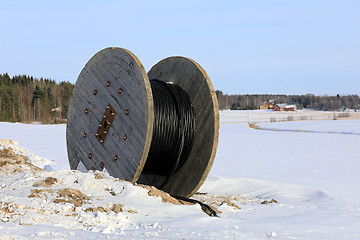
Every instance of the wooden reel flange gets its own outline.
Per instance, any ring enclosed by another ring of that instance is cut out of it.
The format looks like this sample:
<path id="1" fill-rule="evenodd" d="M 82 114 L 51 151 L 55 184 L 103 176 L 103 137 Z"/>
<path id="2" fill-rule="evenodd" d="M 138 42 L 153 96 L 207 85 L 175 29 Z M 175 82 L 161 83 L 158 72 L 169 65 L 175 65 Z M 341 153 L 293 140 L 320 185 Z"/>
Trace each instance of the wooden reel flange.
<path id="1" fill-rule="evenodd" d="M 159 187 L 164 183 L 164 176 L 142 173 L 149 151 L 152 139 L 154 120 L 154 109 L 153 96 L 149 79 L 156 79 L 178 85 L 186 92 L 193 106 L 195 118 L 195 132 L 192 149 L 183 166 L 169 177 L 161 189 L 173 195 L 188 197 L 197 191 L 204 182 L 212 166 L 215 157 L 219 132 L 219 110 L 215 92 L 209 77 L 203 68 L 193 60 L 182 57 L 169 57 L 159 62 L 146 74 L 144 67 L 134 54 L 123 48 L 106 48 L 97 53 L 90 59 L 81 72 L 74 87 L 73 96 L 69 108 L 66 133 L 68 156 L 71 169 L 77 169 L 81 171 L 95 170 L 106 171 L 111 175 L 120 179 Z"/>

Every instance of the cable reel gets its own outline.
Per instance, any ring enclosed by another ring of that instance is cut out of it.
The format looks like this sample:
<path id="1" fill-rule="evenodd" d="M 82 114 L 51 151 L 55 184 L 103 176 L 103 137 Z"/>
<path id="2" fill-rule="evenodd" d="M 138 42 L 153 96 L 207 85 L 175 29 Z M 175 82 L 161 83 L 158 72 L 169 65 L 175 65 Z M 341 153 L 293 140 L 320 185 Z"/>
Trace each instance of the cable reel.
<path id="1" fill-rule="evenodd" d="M 139 183 L 154 186 L 175 196 L 188 197 L 197 191 L 204 182 L 212 166 L 215 157 L 219 133 L 219 112 L 216 94 L 209 77 L 203 68 L 193 60 L 183 57 L 170 57 L 162 60 L 152 67 L 147 75 L 142 64 L 134 54 L 125 49 L 112 47 L 101 50 L 90 59 L 82 70 L 75 85 L 71 102 L 69 108 L 66 133 L 68 156 L 71 169 L 75 169 L 86 172 L 90 170 L 107 171 L 111 176 L 134 183 Z"/>

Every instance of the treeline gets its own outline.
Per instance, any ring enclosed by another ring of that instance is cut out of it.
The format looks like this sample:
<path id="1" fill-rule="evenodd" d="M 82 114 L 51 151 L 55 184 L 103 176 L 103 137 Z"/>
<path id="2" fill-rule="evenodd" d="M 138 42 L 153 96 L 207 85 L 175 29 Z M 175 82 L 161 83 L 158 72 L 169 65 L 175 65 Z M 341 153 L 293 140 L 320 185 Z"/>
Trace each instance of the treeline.
<path id="1" fill-rule="evenodd" d="M 0 121 L 17 122 L 23 122 L 28 123 L 32 122 L 51 123 L 65 122 L 74 86 L 71 82 L 63 82 L 57 83 L 53 80 L 45 78 L 38 79 L 31 76 L 21 75 L 11 77 L 6 73 L 0 75 Z M 265 102 L 271 100 L 277 103 L 282 103 L 295 104 L 299 110 L 305 108 L 309 109 L 329 111 L 338 111 L 348 109 L 360 110 L 360 99 L 359 95 L 316 96 L 312 94 L 302 95 L 279 95 L 263 94 L 241 95 L 229 95 L 225 94 L 221 91 L 216 91 L 220 109 L 245 110 L 250 110 L 257 109 Z"/>
<path id="2" fill-rule="evenodd" d="M 359 95 L 350 95 L 342 96 L 344 95 L 328 96 L 316 96 L 312 94 L 300 95 L 272 95 L 268 94 L 258 95 L 229 95 L 225 94 L 221 91 L 216 91 L 219 103 L 220 109 L 245 110 L 250 109 L 248 110 L 258 109 L 263 103 L 273 99 L 277 103 L 295 104 L 299 110 L 304 108 L 317 110 L 332 111 L 338 111 L 348 109 L 360 110 L 360 99 Z"/>
<path id="3" fill-rule="evenodd" d="M 32 122 L 51 123 L 65 122 L 74 85 L 68 82 L 63 82 L 57 83 L 53 80 L 45 78 L 38 79 L 31 76 L 21 75 L 11 77 L 6 73 L 4 74 L 0 74 L 0 121 L 17 122 L 23 122 L 28 123 Z"/>

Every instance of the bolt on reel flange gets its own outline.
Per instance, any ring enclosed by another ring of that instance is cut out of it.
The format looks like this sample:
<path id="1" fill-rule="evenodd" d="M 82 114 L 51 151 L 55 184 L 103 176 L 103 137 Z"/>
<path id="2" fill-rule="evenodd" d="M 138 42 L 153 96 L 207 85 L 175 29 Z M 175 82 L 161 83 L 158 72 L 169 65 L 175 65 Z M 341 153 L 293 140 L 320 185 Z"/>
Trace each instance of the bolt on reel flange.
<path id="1" fill-rule="evenodd" d="M 215 157 L 219 133 L 219 112 L 216 94 L 209 77 L 203 68 L 193 60 L 183 57 L 171 57 L 164 59 L 152 67 L 148 74 L 141 63 L 134 54 L 125 49 L 112 47 L 101 50 L 90 59 L 81 72 L 74 87 L 73 96 L 69 108 L 66 133 L 68 156 L 71 169 L 77 169 L 83 171 L 94 170 L 107 171 L 111 176 L 134 183 L 139 183 L 159 187 L 172 195 L 188 197 L 197 191 L 204 182 L 212 166 Z M 154 108 L 153 95 L 149 79 L 155 79 L 176 85 L 186 92 L 194 110 L 195 124 L 193 144 L 185 163 L 175 172 L 169 176 L 158 175 L 143 172 L 151 144 L 154 122 Z"/>

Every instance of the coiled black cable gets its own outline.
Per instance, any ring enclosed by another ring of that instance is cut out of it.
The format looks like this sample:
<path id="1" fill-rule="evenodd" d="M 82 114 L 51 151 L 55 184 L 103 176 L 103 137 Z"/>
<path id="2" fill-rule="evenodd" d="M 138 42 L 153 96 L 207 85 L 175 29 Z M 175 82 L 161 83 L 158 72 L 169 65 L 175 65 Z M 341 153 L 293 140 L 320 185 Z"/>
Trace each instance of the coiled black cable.
<path id="1" fill-rule="evenodd" d="M 160 80 L 150 80 L 153 97 L 154 109 L 154 123 L 152 141 L 146 162 L 142 172 L 148 174 L 161 175 L 166 177 L 162 184 L 157 188 L 162 189 L 168 181 L 171 175 L 181 168 L 186 161 L 191 151 L 195 132 L 195 119 L 193 107 L 186 92 L 176 85 L 170 84 Z M 178 200 L 185 201 L 195 204 L 199 204 L 205 213 L 212 217 L 218 217 L 217 213 L 209 206 L 199 201 L 180 196 L 176 196 L 170 195 Z"/>
<path id="2" fill-rule="evenodd" d="M 167 178 L 160 188 L 164 186 L 171 175 L 181 168 L 187 159 L 191 151 L 195 132 L 195 119 L 192 105 L 186 92 L 176 85 L 167 83 L 160 80 L 150 80 L 153 97 L 154 107 L 154 123 L 152 140 L 147 160 L 142 173 L 166 176 Z"/>

